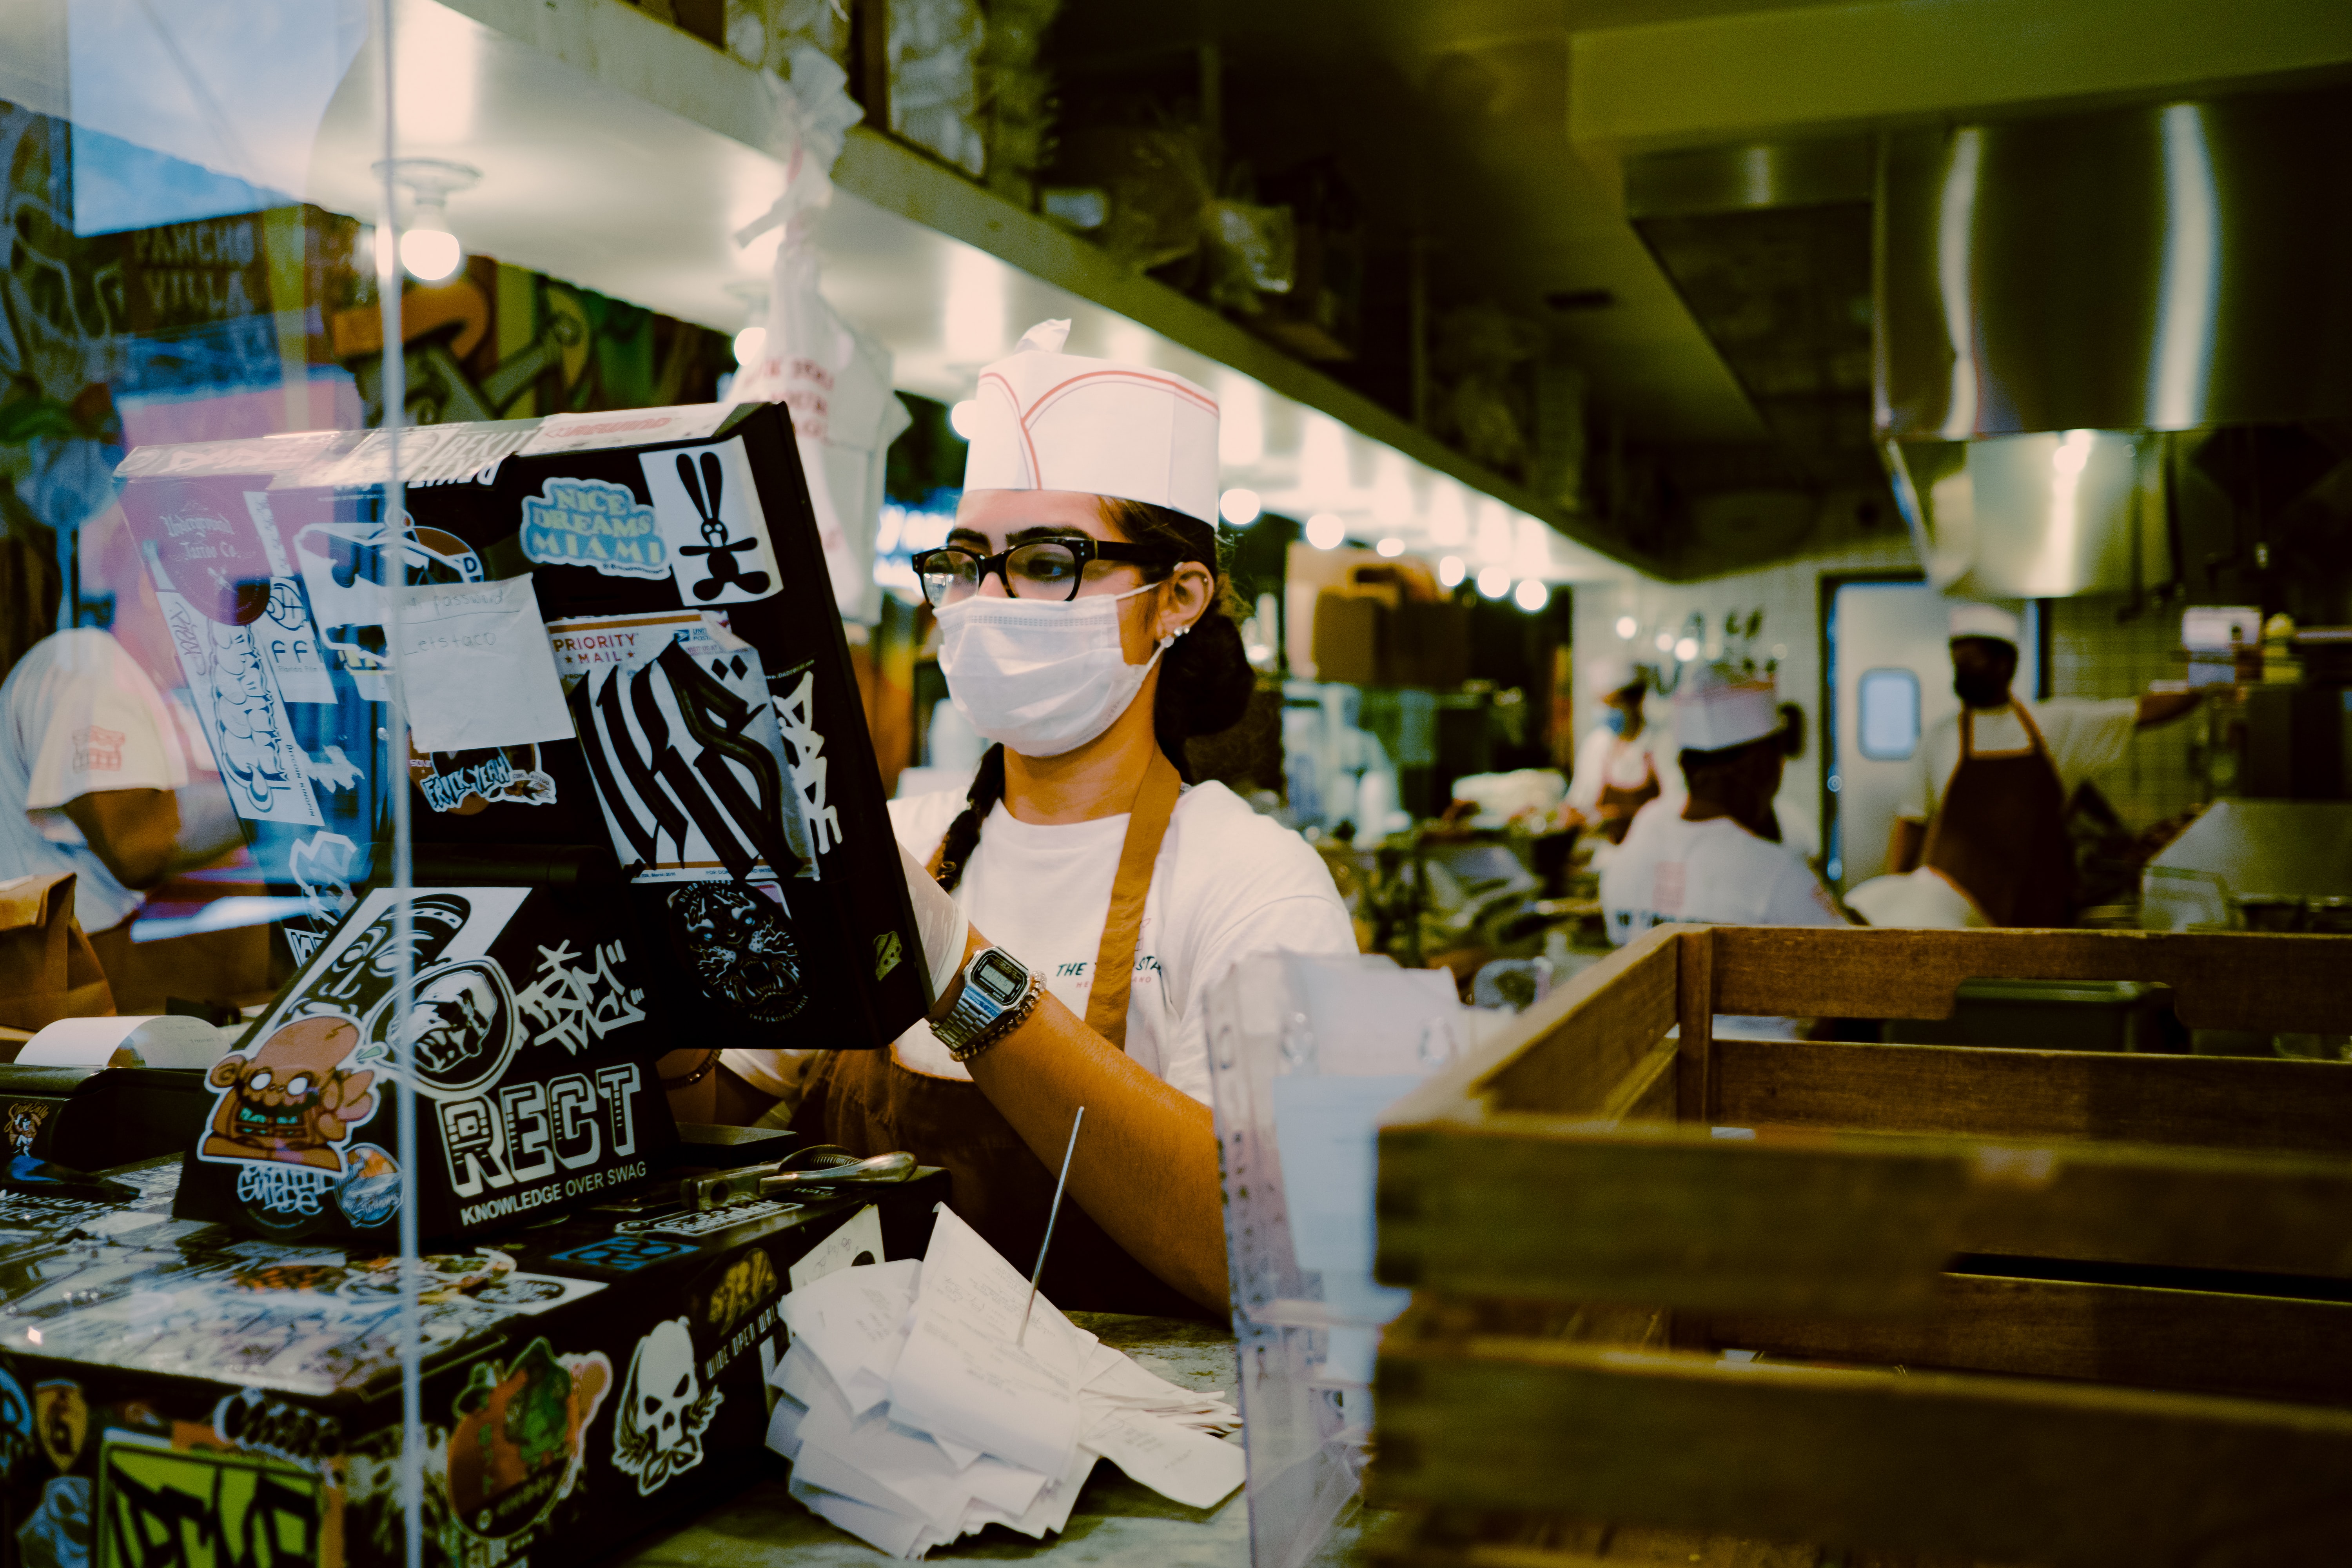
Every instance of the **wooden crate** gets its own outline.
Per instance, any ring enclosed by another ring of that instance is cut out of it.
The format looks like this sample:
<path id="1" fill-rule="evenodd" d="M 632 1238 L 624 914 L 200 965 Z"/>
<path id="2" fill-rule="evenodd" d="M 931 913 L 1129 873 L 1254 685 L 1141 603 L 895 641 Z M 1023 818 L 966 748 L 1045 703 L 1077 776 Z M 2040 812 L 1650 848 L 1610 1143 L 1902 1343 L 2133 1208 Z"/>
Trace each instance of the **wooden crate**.
<path id="1" fill-rule="evenodd" d="M 1586 1521 L 1675 1542 L 1675 1561 L 1815 1563 L 1857 1549 L 1972 1562 L 2098 1565 L 2352 1563 L 2352 1067 L 2318 1063 L 1936 1047 L 1713 1040 L 1712 1015 L 1944 1017 L 1969 977 L 2158 981 L 2192 1027 L 2352 1032 L 2352 938 L 1665 927 L 1610 958 L 1392 1110 L 1381 1134 L 1378 1275 L 1418 1293 L 1383 1343 L 1376 1391 L 1375 1502 L 1422 1511 L 1400 1555 L 1517 1568 L 1595 1562 Z"/>

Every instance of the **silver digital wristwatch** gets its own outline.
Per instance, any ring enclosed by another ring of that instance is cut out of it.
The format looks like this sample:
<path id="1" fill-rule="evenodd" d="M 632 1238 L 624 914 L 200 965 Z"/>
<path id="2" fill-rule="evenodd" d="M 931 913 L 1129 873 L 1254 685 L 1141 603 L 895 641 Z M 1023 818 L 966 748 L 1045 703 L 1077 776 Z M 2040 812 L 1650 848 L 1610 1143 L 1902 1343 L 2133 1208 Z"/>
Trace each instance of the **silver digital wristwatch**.
<path id="1" fill-rule="evenodd" d="M 1015 1027 L 1033 1010 L 1042 988 L 1033 972 L 1011 952 L 992 945 L 975 953 L 964 968 L 956 1000 L 945 1015 L 932 1022 L 932 1031 L 957 1061 L 970 1061 Z"/>

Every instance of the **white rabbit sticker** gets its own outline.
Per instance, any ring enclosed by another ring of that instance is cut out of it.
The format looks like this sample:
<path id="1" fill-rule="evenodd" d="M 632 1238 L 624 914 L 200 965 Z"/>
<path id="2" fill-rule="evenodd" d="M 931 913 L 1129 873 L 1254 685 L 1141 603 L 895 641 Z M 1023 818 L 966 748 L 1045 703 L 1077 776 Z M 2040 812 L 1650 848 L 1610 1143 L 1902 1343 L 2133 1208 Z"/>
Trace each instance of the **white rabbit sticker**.
<path id="1" fill-rule="evenodd" d="M 743 443 L 740 437 L 705 447 L 672 448 L 644 454 L 640 459 L 662 537 L 674 567 L 682 601 L 688 608 L 752 601 L 773 595 L 780 588 L 780 574 Z"/>

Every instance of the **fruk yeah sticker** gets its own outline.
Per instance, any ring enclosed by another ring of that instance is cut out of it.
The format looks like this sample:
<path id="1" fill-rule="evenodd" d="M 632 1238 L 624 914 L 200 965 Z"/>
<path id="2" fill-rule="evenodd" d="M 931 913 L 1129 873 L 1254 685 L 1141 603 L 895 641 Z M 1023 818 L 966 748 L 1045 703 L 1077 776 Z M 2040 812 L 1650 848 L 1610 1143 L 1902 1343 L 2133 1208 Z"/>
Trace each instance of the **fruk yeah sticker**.
<path id="1" fill-rule="evenodd" d="M 673 560 L 683 603 L 694 606 L 761 600 L 780 591 L 781 576 L 743 443 L 740 437 L 707 447 L 661 450 L 640 458 L 663 540 Z"/>

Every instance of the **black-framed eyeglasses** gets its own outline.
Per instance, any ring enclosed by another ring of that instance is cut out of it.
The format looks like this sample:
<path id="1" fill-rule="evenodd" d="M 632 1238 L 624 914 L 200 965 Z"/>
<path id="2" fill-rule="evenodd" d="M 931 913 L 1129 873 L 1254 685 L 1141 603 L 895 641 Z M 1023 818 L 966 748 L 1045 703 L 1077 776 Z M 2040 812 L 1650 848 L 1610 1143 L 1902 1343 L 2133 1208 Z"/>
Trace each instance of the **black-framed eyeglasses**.
<path id="1" fill-rule="evenodd" d="M 950 546 L 917 552 L 911 562 L 929 604 L 936 607 L 975 595 L 988 574 L 1000 575 L 1010 596 L 1022 599 L 1067 602 L 1076 598 L 1089 562 L 1174 566 L 1182 557 L 1163 547 L 1100 541 L 1086 536 L 1025 542 L 996 554 L 984 556 L 964 547 Z"/>

